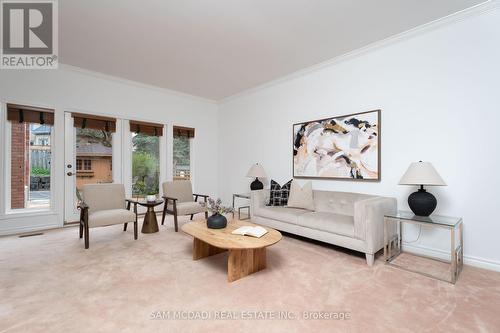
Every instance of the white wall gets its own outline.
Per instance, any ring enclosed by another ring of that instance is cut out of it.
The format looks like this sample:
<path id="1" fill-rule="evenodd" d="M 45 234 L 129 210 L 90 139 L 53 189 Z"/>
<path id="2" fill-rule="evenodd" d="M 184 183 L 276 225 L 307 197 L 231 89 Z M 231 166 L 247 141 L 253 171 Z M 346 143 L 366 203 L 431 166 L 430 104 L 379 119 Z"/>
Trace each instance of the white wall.
<path id="1" fill-rule="evenodd" d="M 64 111 L 71 110 L 112 115 L 125 118 L 140 119 L 147 121 L 167 123 L 170 129 L 172 125 L 180 125 L 197 128 L 194 146 L 195 191 L 217 195 L 217 153 L 214 149 L 217 145 L 217 104 L 214 102 L 109 77 L 79 70 L 66 66 L 58 70 L 36 70 L 32 71 L 10 70 L 0 70 L 0 99 L 4 105 L 9 102 L 54 108 L 56 113 L 55 128 L 55 143 L 53 147 L 53 163 L 55 163 L 55 175 L 53 175 L 52 184 L 55 194 L 55 211 L 42 216 L 10 215 L 0 216 L 0 234 L 29 230 L 31 225 L 42 228 L 62 226 L 63 220 L 64 172 Z M 2 186 L 0 202 L 4 202 L 3 182 Z M 2 161 L 5 153 L 0 150 Z M 167 145 L 171 155 L 171 145 Z M 4 137 L 2 128 L 0 137 Z"/>
<path id="2" fill-rule="evenodd" d="M 378 183 L 342 181 L 313 181 L 314 188 L 332 190 L 370 193 L 397 197 L 401 209 L 409 210 L 405 199 L 415 188 L 396 185 L 410 163 L 417 160 L 431 161 L 447 183 L 447 187 L 429 189 L 438 199 L 437 213 L 463 217 L 465 224 L 465 246 L 466 262 L 495 269 L 500 269 L 500 225 L 498 218 L 500 175 L 497 168 L 500 164 L 498 125 L 500 121 L 500 11 L 496 9 L 424 31 L 409 38 L 400 39 L 322 68 L 223 101 L 220 107 L 219 193 L 228 201 L 232 192 L 248 191 L 249 180 L 245 175 L 251 164 L 257 162 L 262 164 L 270 178 L 283 183 L 292 177 L 292 123 L 377 109 L 382 109 L 382 180 Z M 449 250 L 449 235 L 425 230 L 418 244 L 422 249 Z"/>

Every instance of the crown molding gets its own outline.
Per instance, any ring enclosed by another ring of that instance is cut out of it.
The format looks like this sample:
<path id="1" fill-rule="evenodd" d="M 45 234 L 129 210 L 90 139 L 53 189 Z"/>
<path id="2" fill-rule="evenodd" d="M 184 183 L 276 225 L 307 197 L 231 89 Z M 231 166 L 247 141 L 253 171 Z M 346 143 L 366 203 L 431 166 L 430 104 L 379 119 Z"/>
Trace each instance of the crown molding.
<path id="1" fill-rule="evenodd" d="M 157 86 L 144 83 L 111 75 L 105 74 L 101 72 L 94 71 L 75 66 L 62 63 L 59 63 L 59 69 L 63 70 L 70 71 L 89 76 L 105 80 L 112 81 L 123 84 L 135 86 L 141 88 L 153 90 L 163 93 L 173 95 L 182 98 L 189 99 L 195 101 L 208 103 L 216 105 L 219 103 L 215 100 L 202 97 L 164 88 Z"/>
<path id="2" fill-rule="evenodd" d="M 484 14 L 500 8 L 500 0 L 488 0 L 488 1 L 443 17 L 398 34 L 370 44 L 320 63 L 297 71 L 279 78 L 243 91 L 222 99 L 217 102 L 221 105 L 231 101 L 257 92 L 295 79 L 335 65 L 345 61 L 353 59 L 398 43 L 415 37 L 464 20 L 468 18 Z"/>

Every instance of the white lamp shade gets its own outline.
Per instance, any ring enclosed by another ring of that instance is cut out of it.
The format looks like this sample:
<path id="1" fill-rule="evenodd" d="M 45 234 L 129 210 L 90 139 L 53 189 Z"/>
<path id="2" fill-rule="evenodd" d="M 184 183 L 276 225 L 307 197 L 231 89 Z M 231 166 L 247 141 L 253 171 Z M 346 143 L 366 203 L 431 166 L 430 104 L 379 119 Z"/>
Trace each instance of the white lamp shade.
<path id="1" fill-rule="evenodd" d="M 252 178 L 266 178 L 267 176 L 263 168 L 260 164 L 256 163 L 257 164 L 252 165 L 247 174 L 247 177 Z"/>
<path id="2" fill-rule="evenodd" d="M 399 183 L 401 185 L 424 185 L 443 186 L 447 185 L 435 169 L 430 162 L 417 162 L 411 163 L 409 167 L 401 179 Z"/>

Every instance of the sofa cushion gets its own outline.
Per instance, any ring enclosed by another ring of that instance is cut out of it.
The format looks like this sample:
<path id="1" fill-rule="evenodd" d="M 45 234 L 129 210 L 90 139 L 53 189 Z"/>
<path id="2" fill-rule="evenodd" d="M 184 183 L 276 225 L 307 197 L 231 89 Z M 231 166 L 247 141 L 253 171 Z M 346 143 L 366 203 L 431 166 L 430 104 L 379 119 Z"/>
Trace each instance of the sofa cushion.
<path id="1" fill-rule="evenodd" d="M 354 237 L 354 220 L 353 216 L 344 215 L 332 213 L 324 212 L 309 212 L 299 216 L 296 224 L 301 226 L 308 227 L 314 229 L 337 234 L 352 237 Z"/>
<path id="2" fill-rule="evenodd" d="M 103 210 L 121 209 L 125 209 L 125 188 L 123 184 L 86 184 L 82 186 L 81 192 L 84 201 L 89 207 L 89 213 L 91 213 Z"/>
<path id="3" fill-rule="evenodd" d="M 135 213 L 125 209 L 111 209 L 109 210 L 103 210 L 91 213 L 90 213 L 88 217 L 89 227 L 96 227 L 127 223 L 135 222 Z"/>
<path id="4" fill-rule="evenodd" d="M 312 185 L 311 181 L 306 182 L 302 188 L 299 183 L 295 180 L 293 180 L 291 186 L 290 192 L 287 205 L 289 207 L 306 209 L 307 210 L 314 211 L 314 205 Z"/>
<path id="5" fill-rule="evenodd" d="M 180 202 L 176 204 L 177 212 L 178 215 L 188 215 L 195 214 L 207 211 L 207 208 L 200 203 L 198 202 Z M 173 206 L 171 203 L 167 206 L 169 210 L 173 210 Z"/>
<path id="6" fill-rule="evenodd" d="M 354 203 L 357 201 L 375 197 L 373 196 L 359 193 L 339 192 L 328 191 L 314 190 L 314 197 L 315 211 L 320 212 L 325 212 L 345 215 L 354 216 Z"/>
<path id="7" fill-rule="evenodd" d="M 270 198 L 268 206 L 284 206 L 287 204 L 292 180 L 289 181 L 282 186 L 280 184 L 273 180 L 271 180 L 270 189 Z"/>
<path id="8" fill-rule="evenodd" d="M 163 194 L 168 197 L 175 198 L 177 199 L 177 203 L 186 202 L 194 202 L 194 199 L 192 191 L 192 186 L 191 181 L 187 180 L 177 180 L 173 181 L 164 182 L 162 185 L 163 190 Z"/>
<path id="9" fill-rule="evenodd" d="M 254 214 L 258 216 L 280 221 L 286 222 L 288 223 L 297 224 L 298 217 L 302 215 L 310 212 L 311 211 L 296 208 L 280 207 L 262 206 L 254 210 Z"/>

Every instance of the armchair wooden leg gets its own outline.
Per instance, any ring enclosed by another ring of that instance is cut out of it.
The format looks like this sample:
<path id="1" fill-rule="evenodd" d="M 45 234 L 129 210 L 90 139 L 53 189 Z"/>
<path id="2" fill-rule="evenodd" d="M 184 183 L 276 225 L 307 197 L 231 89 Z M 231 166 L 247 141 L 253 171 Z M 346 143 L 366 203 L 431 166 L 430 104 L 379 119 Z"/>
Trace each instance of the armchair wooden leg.
<path id="1" fill-rule="evenodd" d="M 123 231 L 127 231 L 127 227 L 128 223 L 124 223 L 124 226 Z"/>
<path id="2" fill-rule="evenodd" d="M 79 226 L 79 238 L 81 239 L 83 236 L 83 225 L 80 221 Z"/>
<path id="3" fill-rule="evenodd" d="M 173 203 L 174 222 L 175 232 L 178 232 L 178 228 L 177 205 L 175 199 Z"/>
<path id="4" fill-rule="evenodd" d="M 84 231 L 85 245 L 85 249 L 88 249 L 89 247 L 89 229 L 88 224 L 85 224 Z"/>
<path id="5" fill-rule="evenodd" d="M 137 240 L 138 238 L 138 223 L 136 220 L 134 223 L 134 239 Z"/>
<path id="6" fill-rule="evenodd" d="M 190 217 L 191 222 L 193 219 L 194 214 L 191 214 Z"/>
<path id="7" fill-rule="evenodd" d="M 165 202 L 162 216 L 162 223 L 160 224 L 164 225 L 165 218 L 166 216 L 167 205 Z"/>
<path id="8" fill-rule="evenodd" d="M 207 206 L 207 197 L 204 197 L 204 202 L 206 208 Z M 205 219 L 208 219 L 208 212 L 206 209 L 205 214 Z"/>

